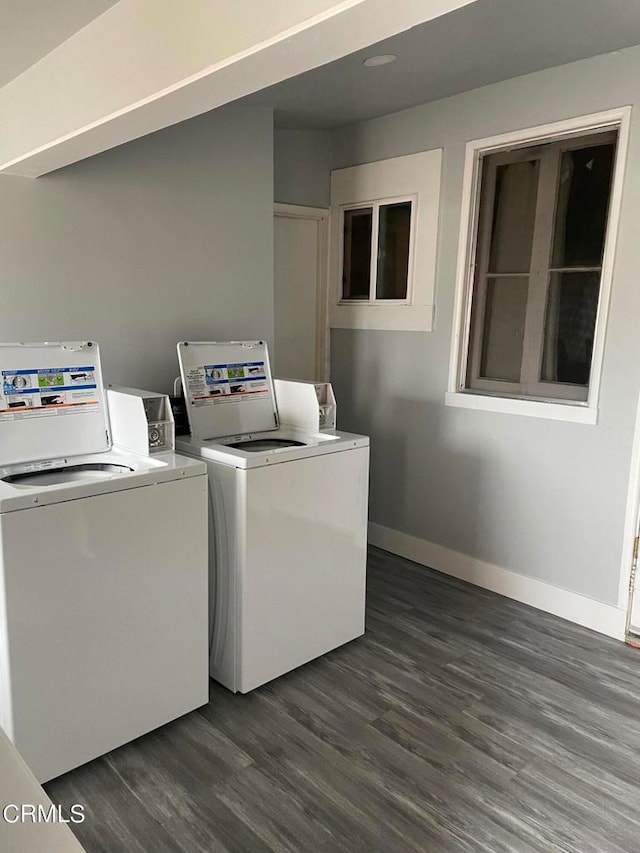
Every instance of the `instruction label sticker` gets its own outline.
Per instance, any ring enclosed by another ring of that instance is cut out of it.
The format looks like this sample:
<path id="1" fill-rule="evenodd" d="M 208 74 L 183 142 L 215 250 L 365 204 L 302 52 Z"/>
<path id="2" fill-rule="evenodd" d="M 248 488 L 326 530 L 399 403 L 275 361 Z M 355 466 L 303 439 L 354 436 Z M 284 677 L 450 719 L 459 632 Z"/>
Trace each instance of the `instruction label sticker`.
<path id="1" fill-rule="evenodd" d="M 187 375 L 187 392 L 192 405 L 197 407 L 269 397 L 270 390 L 265 370 L 265 361 L 227 364 L 206 365 L 190 369 Z"/>
<path id="2" fill-rule="evenodd" d="M 97 410 L 99 406 L 98 392 L 95 377 L 95 366 L 14 370 L 3 370 L 1 375 L 2 381 L 0 392 L 0 420 L 16 420 L 35 417 L 57 416 Z"/>

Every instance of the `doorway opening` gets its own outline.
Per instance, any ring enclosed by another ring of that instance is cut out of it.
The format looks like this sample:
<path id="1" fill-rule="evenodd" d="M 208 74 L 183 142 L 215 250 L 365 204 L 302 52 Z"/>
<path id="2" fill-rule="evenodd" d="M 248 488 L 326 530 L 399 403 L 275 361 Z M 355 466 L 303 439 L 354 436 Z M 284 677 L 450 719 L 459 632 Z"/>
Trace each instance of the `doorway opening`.
<path id="1" fill-rule="evenodd" d="M 274 351 L 273 355 L 274 375 L 281 378 L 315 381 L 329 381 L 329 338 L 327 297 L 329 209 L 283 204 L 275 204 L 274 209 Z"/>

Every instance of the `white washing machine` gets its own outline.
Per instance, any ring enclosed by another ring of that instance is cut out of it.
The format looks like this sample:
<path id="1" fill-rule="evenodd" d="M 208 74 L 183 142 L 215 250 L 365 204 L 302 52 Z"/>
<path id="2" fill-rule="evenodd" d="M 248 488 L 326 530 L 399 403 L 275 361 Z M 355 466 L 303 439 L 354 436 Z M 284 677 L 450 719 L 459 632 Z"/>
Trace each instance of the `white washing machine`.
<path id="1" fill-rule="evenodd" d="M 280 425 L 266 344 L 259 341 L 222 343 L 180 343 L 178 347 L 181 375 L 192 436 L 176 439 L 177 450 L 206 462 L 209 476 L 210 514 L 209 548 L 211 632 L 210 674 L 232 691 L 247 692 L 357 637 L 364 634 L 369 452 L 369 438 L 345 433 L 298 430 Z"/>
<path id="2" fill-rule="evenodd" d="M 49 780 L 208 702 L 208 607 L 206 472 L 204 464 L 169 453 L 145 456 L 112 449 L 98 347 L 95 343 L 0 344 L 0 723 L 40 782 Z"/>

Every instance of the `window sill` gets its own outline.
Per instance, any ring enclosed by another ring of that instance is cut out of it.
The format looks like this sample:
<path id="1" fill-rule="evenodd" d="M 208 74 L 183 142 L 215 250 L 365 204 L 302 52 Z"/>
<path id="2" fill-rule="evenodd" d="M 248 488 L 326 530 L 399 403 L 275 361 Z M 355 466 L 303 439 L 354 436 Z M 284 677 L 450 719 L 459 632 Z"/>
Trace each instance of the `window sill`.
<path id="1" fill-rule="evenodd" d="M 445 405 L 450 406 L 508 414 L 557 420 L 592 425 L 596 425 L 598 420 L 598 412 L 597 408 L 579 404 L 525 400 L 461 392 L 447 392 L 445 396 Z"/>
<path id="2" fill-rule="evenodd" d="M 339 304 L 332 307 L 330 319 L 330 328 L 401 331 L 433 331 L 434 305 L 385 305 L 373 303 L 368 304 L 354 305 Z"/>

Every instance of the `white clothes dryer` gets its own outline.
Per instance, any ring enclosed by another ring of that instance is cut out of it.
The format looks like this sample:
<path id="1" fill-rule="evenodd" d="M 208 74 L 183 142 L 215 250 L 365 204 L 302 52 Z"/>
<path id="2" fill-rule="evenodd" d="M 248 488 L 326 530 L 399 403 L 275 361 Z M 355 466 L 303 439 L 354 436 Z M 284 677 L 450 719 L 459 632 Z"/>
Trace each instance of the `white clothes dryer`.
<path id="1" fill-rule="evenodd" d="M 177 450 L 206 462 L 209 476 L 210 520 L 209 545 L 211 637 L 210 676 L 233 691 L 245 693 L 359 636 L 364 633 L 369 452 L 368 437 L 335 432 L 308 432 L 280 426 L 266 343 L 259 341 L 213 343 L 185 342 L 178 345 L 181 375 L 192 436 L 176 438 Z"/>
<path id="2" fill-rule="evenodd" d="M 203 704 L 208 701 L 207 522 L 206 466 L 172 453 L 144 456 L 112 449 L 98 347 L 94 343 L 0 344 L 0 723 L 41 783 L 115 748 Z"/>

